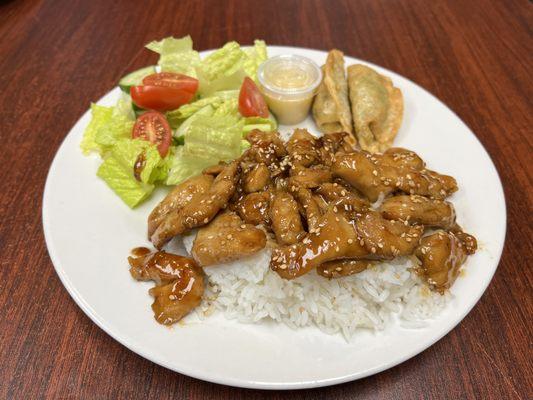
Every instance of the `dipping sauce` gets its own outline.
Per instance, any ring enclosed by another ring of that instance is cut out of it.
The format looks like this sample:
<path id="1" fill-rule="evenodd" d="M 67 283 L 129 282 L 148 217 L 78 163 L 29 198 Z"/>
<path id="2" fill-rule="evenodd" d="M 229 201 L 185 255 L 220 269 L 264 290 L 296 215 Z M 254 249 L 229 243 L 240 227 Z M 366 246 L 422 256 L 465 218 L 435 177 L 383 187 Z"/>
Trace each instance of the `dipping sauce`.
<path id="1" fill-rule="evenodd" d="M 258 73 L 259 85 L 270 109 L 276 116 L 280 124 L 289 125 L 293 125 L 301 122 L 307 117 L 315 92 L 322 79 L 322 72 L 318 65 L 306 57 L 294 55 L 280 55 L 266 60 L 259 68 Z"/>

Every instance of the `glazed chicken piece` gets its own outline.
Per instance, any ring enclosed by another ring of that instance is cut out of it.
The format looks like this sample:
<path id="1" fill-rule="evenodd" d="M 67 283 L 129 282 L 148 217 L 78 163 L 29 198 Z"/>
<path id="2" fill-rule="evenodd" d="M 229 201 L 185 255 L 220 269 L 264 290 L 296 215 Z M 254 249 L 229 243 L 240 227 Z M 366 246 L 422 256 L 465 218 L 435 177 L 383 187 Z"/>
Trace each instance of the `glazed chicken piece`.
<path id="1" fill-rule="evenodd" d="M 270 172 L 267 166 L 263 163 L 259 163 L 251 167 L 251 169 L 244 174 L 243 183 L 243 189 L 245 193 L 249 193 L 258 192 L 264 190 L 270 182 Z"/>
<path id="2" fill-rule="evenodd" d="M 202 174 L 215 176 L 216 177 L 224 168 L 227 164 L 222 162 L 221 163 L 205 168 L 202 172 Z"/>
<path id="3" fill-rule="evenodd" d="M 315 193 L 319 194 L 328 203 L 332 203 L 346 211 L 360 213 L 370 209 L 370 203 L 347 187 L 337 183 L 324 183 L 316 189 Z"/>
<path id="4" fill-rule="evenodd" d="M 400 191 L 410 194 L 417 194 L 439 199 L 444 199 L 457 190 L 457 183 L 453 177 L 439 174 L 429 170 L 416 170 L 412 168 L 387 165 L 391 161 L 382 162 L 382 155 L 360 151 L 347 154 L 338 154 L 332 166 L 333 175 L 344 180 L 356 188 L 373 202 L 377 201 L 380 195 L 387 195 L 395 191 Z"/>
<path id="5" fill-rule="evenodd" d="M 246 135 L 246 139 L 250 142 L 251 146 L 244 155 L 244 159 L 253 161 L 264 164 L 270 168 L 277 163 L 278 159 L 286 155 L 286 150 L 282 140 L 277 132 L 265 132 L 258 130 L 253 130 Z"/>
<path id="6" fill-rule="evenodd" d="M 259 225 L 269 226 L 270 222 L 269 210 L 270 200 L 270 194 L 267 190 L 262 192 L 256 192 L 245 195 L 235 205 L 234 209 L 245 222 L 254 226 Z"/>
<path id="7" fill-rule="evenodd" d="M 295 191 L 292 193 L 300 205 L 301 206 L 300 213 L 305 217 L 307 224 L 308 230 L 311 230 L 317 228 L 319 219 L 322 213 L 319 205 L 316 198 L 313 195 L 310 190 L 303 188 L 295 188 Z"/>
<path id="8" fill-rule="evenodd" d="M 369 252 L 360 244 L 358 236 L 354 226 L 344 215 L 336 213 L 330 209 L 321 217 L 317 228 L 311 230 L 304 240 L 295 244 L 274 249 L 272 255 L 270 263 L 271 269 L 279 274 L 282 278 L 293 279 L 306 273 L 324 263 L 341 258 L 365 258 Z"/>
<path id="9" fill-rule="evenodd" d="M 420 245 L 416 250 L 415 255 L 420 260 L 421 264 L 419 272 L 429 285 L 441 293 L 452 285 L 457 277 L 461 266 L 464 262 L 466 258 L 466 251 L 465 247 L 459 238 L 450 232 L 439 231 L 431 235 L 422 238 Z"/>
<path id="10" fill-rule="evenodd" d="M 357 148 L 357 141 L 353 135 L 353 134 L 346 132 L 336 132 L 332 133 L 326 133 L 318 139 L 319 141 L 319 149 L 321 157 L 321 161 L 324 165 L 331 166 L 334 156 L 337 152 L 344 153 L 344 152 L 349 153 L 355 151 Z"/>
<path id="11" fill-rule="evenodd" d="M 309 167 L 319 160 L 319 153 L 317 149 L 318 142 L 317 138 L 312 135 L 305 129 L 295 129 L 291 137 L 286 144 L 288 154 L 293 165 L 297 165 L 298 164 L 304 167 Z"/>
<path id="12" fill-rule="evenodd" d="M 152 235 L 164 219 L 168 213 L 178 211 L 193 200 L 198 195 L 207 192 L 211 185 L 214 179 L 212 175 L 198 175 L 187 180 L 178 185 L 153 209 L 148 218 L 148 238 Z"/>
<path id="13" fill-rule="evenodd" d="M 220 210 L 226 207 L 236 188 L 239 174 L 239 165 L 238 161 L 234 161 L 226 166 L 214 180 L 208 191 L 195 197 L 194 201 L 190 202 L 178 211 L 168 213 L 151 237 L 152 242 L 156 248 L 160 249 L 171 239 L 175 236 L 184 233 L 193 228 L 204 225 L 211 221 Z"/>
<path id="14" fill-rule="evenodd" d="M 372 265 L 372 261 L 363 260 L 346 259 L 342 260 L 336 260 L 327 262 L 321 265 L 317 269 L 317 273 L 320 275 L 330 279 L 333 278 L 338 278 L 355 274 L 361 272 L 365 270 Z"/>
<path id="15" fill-rule="evenodd" d="M 365 248 L 371 253 L 367 258 L 376 259 L 392 259 L 398 256 L 404 256 L 412 254 L 415 249 L 424 230 L 424 226 L 407 226 L 403 223 L 398 221 L 389 221 L 382 218 L 378 212 L 372 211 L 366 213 L 355 221 L 356 228 L 360 238 L 364 243 Z"/>
<path id="16" fill-rule="evenodd" d="M 297 203 L 291 194 L 282 190 L 278 190 L 274 194 L 271 200 L 269 214 L 271 222 L 271 226 L 277 240 L 280 245 L 289 245 L 298 242 L 305 234 L 302 224 Z"/>
<path id="17" fill-rule="evenodd" d="M 239 216 L 231 212 L 226 212 L 219 215 L 208 225 L 200 229 L 194 241 L 191 253 L 200 266 L 207 266 L 232 261 L 252 254 L 264 248 L 266 244 L 266 236 L 263 230 L 257 228 L 252 225 L 244 223 Z"/>
<path id="18" fill-rule="evenodd" d="M 273 251 L 270 267 L 285 279 L 292 279 L 302 275 L 319 266 L 329 261 L 346 258 L 351 259 L 391 259 L 397 256 L 411 255 L 418 243 L 423 227 L 419 226 L 411 227 L 398 222 L 384 220 L 377 212 L 368 212 L 354 222 L 349 220 L 344 214 L 330 209 L 321 217 L 317 228 L 310 231 L 306 238 L 302 242 L 288 246 L 278 248 Z"/>
<path id="19" fill-rule="evenodd" d="M 325 167 L 316 165 L 309 168 L 301 167 L 297 165 L 292 168 L 290 172 L 289 185 L 292 186 L 307 188 L 313 188 L 317 187 L 322 183 L 330 181 L 332 177 L 330 169 Z"/>
<path id="20" fill-rule="evenodd" d="M 381 155 L 380 160 L 382 165 L 386 165 L 394 167 L 406 167 L 411 168 L 417 170 L 423 170 L 425 167 L 425 163 L 415 152 L 402 148 L 397 148 L 393 147 L 388 149 Z"/>
<path id="21" fill-rule="evenodd" d="M 169 325 L 178 321 L 200 304 L 204 290 L 204 274 L 193 259 L 161 251 L 153 252 L 145 248 L 134 249 L 133 256 L 128 257 L 132 277 L 141 281 L 153 280 L 157 285 L 148 291 L 155 299 L 152 305 L 155 318 L 161 324 Z"/>
<path id="22" fill-rule="evenodd" d="M 477 249 L 477 241 L 475 237 L 469 234 L 464 232 L 460 226 L 456 223 L 449 231 L 453 233 L 463 244 L 468 255 L 471 255 L 475 253 Z"/>
<path id="23" fill-rule="evenodd" d="M 401 195 L 388 198 L 384 200 L 380 207 L 380 212 L 385 219 L 407 221 L 411 224 L 421 224 L 430 227 L 436 227 L 446 229 L 451 228 L 455 223 L 455 211 L 453 205 L 449 202 L 441 200 L 431 199 L 423 196 L 415 195 Z"/>

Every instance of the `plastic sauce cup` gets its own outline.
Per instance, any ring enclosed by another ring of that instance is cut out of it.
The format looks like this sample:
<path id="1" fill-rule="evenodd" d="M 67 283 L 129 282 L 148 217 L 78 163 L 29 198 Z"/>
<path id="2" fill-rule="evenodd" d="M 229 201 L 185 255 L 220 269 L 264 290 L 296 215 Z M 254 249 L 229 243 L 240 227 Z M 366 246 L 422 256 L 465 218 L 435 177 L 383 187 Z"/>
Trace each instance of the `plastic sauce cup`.
<path id="1" fill-rule="evenodd" d="M 270 109 L 276 116 L 280 124 L 289 125 L 293 125 L 302 122 L 307 116 L 316 90 L 322 79 L 322 72 L 316 63 L 306 57 L 288 54 L 273 57 L 268 59 L 259 66 L 258 73 L 258 78 L 260 87 Z"/>

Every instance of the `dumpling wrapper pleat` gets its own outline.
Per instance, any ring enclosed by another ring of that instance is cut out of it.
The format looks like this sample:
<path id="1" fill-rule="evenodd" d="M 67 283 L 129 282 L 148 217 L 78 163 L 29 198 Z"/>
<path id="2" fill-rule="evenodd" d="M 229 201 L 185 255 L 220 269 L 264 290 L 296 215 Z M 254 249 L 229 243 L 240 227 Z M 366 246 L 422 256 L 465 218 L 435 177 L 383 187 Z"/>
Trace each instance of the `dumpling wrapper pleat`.
<path id="1" fill-rule="evenodd" d="M 343 52 L 336 50 L 331 50 L 328 54 L 326 64 L 322 67 L 323 75 L 323 80 L 319 87 L 317 94 L 314 101 L 312 110 L 314 119 L 320 131 L 324 133 L 341 132 L 346 132 L 353 133 L 352 119 L 348 95 L 348 86 L 345 73 Z"/>
<path id="2" fill-rule="evenodd" d="M 390 147 L 400 127 L 403 115 L 403 97 L 401 91 L 393 85 L 391 79 L 380 74 L 366 66 L 357 64 L 348 67 L 348 85 L 355 133 L 362 149 L 372 152 L 382 152 Z"/>

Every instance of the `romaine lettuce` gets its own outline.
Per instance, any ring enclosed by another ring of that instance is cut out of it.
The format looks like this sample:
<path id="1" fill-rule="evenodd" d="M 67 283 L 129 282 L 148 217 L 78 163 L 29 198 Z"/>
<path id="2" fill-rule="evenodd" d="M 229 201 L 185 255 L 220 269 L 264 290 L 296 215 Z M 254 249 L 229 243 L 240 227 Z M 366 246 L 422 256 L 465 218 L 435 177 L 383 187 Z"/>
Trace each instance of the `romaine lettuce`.
<path id="1" fill-rule="evenodd" d="M 184 180 L 199 173 L 205 168 L 221 161 L 228 161 L 239 157 L 242 152 L 242 138 L 243 120 L 236 117 L 228 115 L 222 116 L 213 116 L 202 115 L 192 120 L 184 134 L 184 146 L 178 148 L 174 159 L 170 167 L 166 184 L 171 185 L 179 184 Z M 197 115 L 196 113 L 191 119 Z"/>
<path id="2" fill-rule="evenodd" d="M 243 68 L 247 75 L 249 76 L 257 82 L 257 72 L 259 65 L 267 59 L 267 50 L 265 42 L 262 40 L 255 40 L 253 47 L 244 50 L 246 56 L 244 60 Z"/>
<path id="3" fill-rule="evenodd" d="M 229 76 L 239 69 L 242 65 L 242 60 L 245 56 L 245 54 L 241 49 L 237 42 L 232 41 L 227 43 L 221 48 L 215 51 L 202 60 L 197 69 L 201 71 L 204 78 L 209 81 L 212 81 L 223 76 Z"/>
<path id="4" fill-rule="evenodd" d="M 277 129 L 277 122 L 272 116 L 268 118 L 256 117 L 248 117 L 244 118 L 243 134 L 245 134 L 255 129 L 268 132 L 272 131 Z"/>
<path id="5" fill-rule="evenodd" d="M 168 168 L 168 160 L 161 158 L 156 146 L 147 141 L 139 139 L 119 139 L 111 148 L 107 156 L 97 171 L 97 175 L 105 181 L 108 185 L 128 206 L 132 208 L 136 206 L 151 194 L 154 189 L 156 182 L 163 181 L 167 178 Z M 136 178 L 134 171 L 134 166 L 138 161 L 144 164 Z"/>
<path id="6" fill-rule="evenodd" d="M 238 99 L 234 98 L 230 98 L 232 99 L 227 99 L 223 101 L 215 111 L 213 115 L 216 116 L 227 116 L 225 115 L 233 116 L 238 118 L 240 117 L 238 109 Z"/>
<path id="7" fill-rule="evenodd" d="M 189 76 L 196 77 L 196 67 L 200 62 L 200 57 L 198 52 L 193 50 L 193 44 L 190 35 L 179 39 L 168 37 L 160 41 L 154 41 L 146 45 L 147 48 L 161 55 L 158 63 L 163 71 L 175 72 L 185 74 Z"/>
<path id="8" fill-rule="evenodd" d="M 86 128 L 80 145 L 83 153 L 87 155 L 92 151 L 97 151 L 102 153 L 101 146 L 96 143 L 95 139 L 98 131 L 100 127 L 104 126 L 111 118 L 113 113 L 113 107 L 106 107 L 91 103 L 91 113 L 92 117 L 90 122 Z"/>
<path id="9" fill-rule="evenodd" d="M 130 137 L 133 128 L 134 122 L 128 114 L 124 105 L 119 101 L 116 107 L 107 107 L 91 104 L 92 119 L 85 131 L 81 144 L 82 151 L 87 154 L 91 151 L 98 151 L 102 156 L 119 138 L 126 138 Z"/>
<path id="10" fill-rule="evenodd" d="M 176 185 L 191 177 L 197 175 L 205 168 L 218 163 L 210 159 L 193 156 L 185 152 L 185 147 L 178 147 L 176 153 L 170 164 L 170 168 L 166 182 L 167 185 Z"/>
<path id="11" fill-rule="evenodd" d="M 214 108 L 218 107 L 222 101 L 219 97 L 208 97 L 184 105 L 177 109 L 166 113 L 167 120 L 172 128 L 174 129 L 178 127 L 187 119 L 198 112 L 205 107 L 210 105 Z"/>

